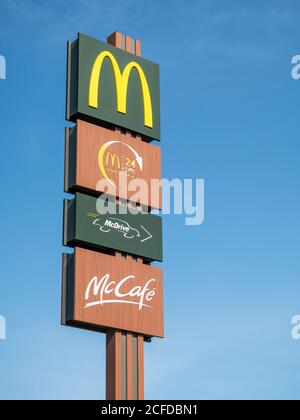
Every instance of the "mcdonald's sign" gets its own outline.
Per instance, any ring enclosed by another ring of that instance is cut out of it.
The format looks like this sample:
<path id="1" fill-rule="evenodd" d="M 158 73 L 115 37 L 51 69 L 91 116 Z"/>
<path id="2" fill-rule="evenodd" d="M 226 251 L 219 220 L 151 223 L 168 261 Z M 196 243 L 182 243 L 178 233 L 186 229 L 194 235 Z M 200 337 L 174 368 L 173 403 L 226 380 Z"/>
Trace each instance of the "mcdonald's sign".
<path id="1" fill-rule="evenodd" d="M 75 327 L 84 328 L 100 332 L 106 332 L 111 328 L 142 334 L 149 337 L 164 337 L 163 288 L 162 271 L 158 268 L 136 262 L 131 258 L 116 257 L 76 247 L 74 254 L 64 254 L 63 258 L 62 305 L 62 324 Z"/>
<path id="2" fill-rule="evenodd" d="M 141 205 L 161 210 L 162 203 L 161 188 L 156 189 L 152 181 L 161 179 L 161 151 L 159 146 L 142 141 L 138 141 L 128 133 L 123 133 L 119 130 L 110 130 L 78 119 L 76 126 L 65 130 L 65 192 L 72 193 L 79 191 L 92 195 L 98 195 L 106 190 L 99 189 L 99 181 L 106 180 L 108 184 L 114 187 L 118 198 L 128 200 L 133 193 L 130 187 L 132 181 L 139 180 L 146 183 L 148 194 L 141 194 L 140 199 Z M 120 185 L 120 174 L 126 175 L 127 181 L 125 185 Z"/>
<path id="3" fill-rule="evenodd" d="M 105 200 L 80 193 L 76 193 L 74 199 L 70 200 L 65 200 L 64 211 L 64 226 L 63 245 L 71 247 L 81 246 L 89 249 L 90 248 L 100 251 L 115 251 L 124 252 L 134 256 L 143 258 L 148 261 L 158 261 L 162 262 L 163 258 L 162 241 L 162 218 L 156 215 L 139 213 L 135 214 L 124 214 L 125 206 L 117 205 L 115 211 L 110 211 L 105 215 L 98 212 L 98 206 L 101 208 L 108 208 L 109 204 Z M 111 204 L 113 210 L 114 204 Z"/>
<path id="4" fill-rule="evenodd" d="M 160 140 L 160 108 L 159 85 L 159 66 L 147 60 L 84 35 L 80 34 L 75 42 L 68 42 L 67 93 L 67 119 L 75 122 L 78 118 L 101 125 L 115 125 L 140 134 L 146 138 Z"/>
<path id="5" fill-rule="evenodd" d="M 106 160 L 106 165 L 108 166 L 110 162 L 112 168 L 113 168 L 117 167 L 116 168 L 119 172 L 121 168 L 121 164 L 120 159 L 116 153 L 114 154 L 110 152 L 107 152 L 105 162 Z"/>

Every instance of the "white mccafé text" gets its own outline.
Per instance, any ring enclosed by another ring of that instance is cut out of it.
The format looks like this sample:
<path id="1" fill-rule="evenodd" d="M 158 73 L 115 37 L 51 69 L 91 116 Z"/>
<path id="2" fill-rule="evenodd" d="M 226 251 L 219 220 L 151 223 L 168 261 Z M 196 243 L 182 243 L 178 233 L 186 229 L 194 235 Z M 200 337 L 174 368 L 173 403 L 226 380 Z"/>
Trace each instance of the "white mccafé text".
<path id="1" fill-rule="evenodd" d="M 96 275 L 92 278 L 87 287 L 85 295 L 85 300 L 89 302 L 84 306 L 86 308 L 98 305 L 111 304 L 116 304 L 118 303 L 122 304 L 137 305 L 140 310 L 146 307 L 151 308 L 150 302 L 152 301 L 156 294 L 156 290 L 153 286 L 156 281 L 154 278 L 148 280 L 144 286 L 134 286 L 129 291 L 127 286 L 129 281 L 135 280 L 135 275 L 130 275 L 122 279 L 118 282 L 110 280 L 110 274 L 106 274 L 100 280 Z M 95 300 L 89 301 L 92 296 L 97 299 Z"/>

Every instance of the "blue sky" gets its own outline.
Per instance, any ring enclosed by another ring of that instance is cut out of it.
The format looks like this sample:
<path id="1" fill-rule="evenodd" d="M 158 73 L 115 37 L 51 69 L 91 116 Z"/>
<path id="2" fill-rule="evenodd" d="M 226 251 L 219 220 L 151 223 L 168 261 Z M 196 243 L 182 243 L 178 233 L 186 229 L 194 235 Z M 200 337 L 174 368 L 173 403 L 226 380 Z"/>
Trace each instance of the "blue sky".
<path id="1" fill-rule="evenodd" d="M 145 1 L 127 0 L 108 2 L 89 0 L 44 1 L 4 0 L 0 2 L 0 53 L 7 59 L 7 80 L 0 81 L 1 193 L 0 219 L 1 223 L 0 314 L 6 316 L 8 340 L 0 342 L 0 398 L 39 398 L 95 399 L 104 398 L 105 370 L 105 337 L 94 333 L 60 327 L 61 237 L 63 186 L 63 137 L 64 129 L 66 41 L 75 39 L 79 31 L 103 40 L 115 29 L 142 40 L 143 56 L 161 64 L 162 124 L 162 140 L 164 176 L 168 178 L 204 178 L 206 183 L 205 223 L 198 227 L 186 227 L 182 216 L 164 216 L 164 262 L 166 338 L 146 346 L 146 397 L 150 399 L 273 399 L 300 398 L 300 343 L 291 339 L 291 317 L 300 313 L 299 213 L 300 209 L 299 134 L 300 82 L 291 78 L 291 57 L 300 53 L 299 28 L 300 6 L 298 1 L 256 0 L 245 2 L 230 0 Z"/>

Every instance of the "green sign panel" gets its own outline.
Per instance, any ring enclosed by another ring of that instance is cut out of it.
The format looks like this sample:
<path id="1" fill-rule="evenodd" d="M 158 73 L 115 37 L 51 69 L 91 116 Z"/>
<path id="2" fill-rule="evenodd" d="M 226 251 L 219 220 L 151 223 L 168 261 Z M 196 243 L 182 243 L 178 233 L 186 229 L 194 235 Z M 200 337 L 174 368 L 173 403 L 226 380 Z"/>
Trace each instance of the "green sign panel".
<path id="1" fill-rule="evenodd" d="M 110 204 L 110 211 L 115 208 L 117 214 L 109 214 L 103 215 L 98 213 L 99 208 L 103 209 L 107 203 L 102 199 L 89 196 L 81 193 L 77 193 L 74 200 L 65 200 L 64 244 L 68 246 L 83 246 L 102 250 L 106 249 L 115 250 L 142 257 L 150 261 L 162 261 L 162 221 L 161 217 L 143 213 L 133 214 L 130 213 L 124 214 L 125 210 L 129 211 L 125 206 Z"/>
<path id="2" fill-rule="evenodd" d="M 77 118 L 86 120 L 95 123 L 107 123 L 122 127 L 143 135 L 150 139 L 160 140 L 160 99 L 159 76 L 159 66 L 147 60 L 79 33 L 78 39 L 72 43 L 69 43 L 68 54 L 67 112 L 67 119 L 75 122 Z"/>

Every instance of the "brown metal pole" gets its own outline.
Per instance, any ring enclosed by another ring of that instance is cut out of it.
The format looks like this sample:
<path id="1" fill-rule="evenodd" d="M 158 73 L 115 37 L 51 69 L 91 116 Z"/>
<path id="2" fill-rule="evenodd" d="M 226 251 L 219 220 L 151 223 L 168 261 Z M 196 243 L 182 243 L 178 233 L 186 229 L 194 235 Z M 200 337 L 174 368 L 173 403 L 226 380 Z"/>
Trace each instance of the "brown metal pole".
<path id="1" fill-rule="evenodd" d="M 140 400 L 144 399 L 144 338 L 145 337 L 127 332 L 111 331 L 107 333 L 106 354 L 106 400 Z M 106 39 L 108 43 L 116 47 L 136 55 L 141 56 L 141 42 L 124 35 L 119 32 L 115 32 Z M 141 136 L 135 136 L 137 141 L 142 141 Z M 122 258 L 121 254 L 116 253 L 116 258 Z M 143 260 L 138 258 L 137 263 L 142 264 Z M 126 259 L 132 259 L 128 255 Z"/>
<path id="2" fill-rule="evenodd" d="M 128 332 L 123 332 L 112 330 L 107 332 L 106 339 L 106 400 L 144 400 L 144 337 L 139 335 Z M 120 253 L 116 253 L 116 258 L 123 258 Z M 143 259 L 138 259 L 136 263 L 143 264 Z M 132 259 L 132 256 L 127 256 L 128 261 Z"/>
<path id="3" fill-rule="evenodd" d="M 124 50 L 127 52 L 129 52 L 138 56 L 141 56 L 141 43 L 139 40 L 135 40 L 130 37 L 131 36 L 124 35 L 119 32 L 115 32 L 107 38 L 107 42 L 112 45 L 116 47 Z"/>
<path id="4" fill-rule="evenodd" d="M 106 400 L 144 400 L 144 337 L 127 332 L 110 331 L 107 333 L 106 356 Z"/>
<path id="5" fill-rule="evenodd" d="M 121 358 L 122 352 L 122 336 L 120 332 L 114 331 L 109 331 L 106 336 L 106 400 L 122 400 L 122 385 L 121 381 L 122 377 L 122 362 Z"/>
<path id="6" fill-rule="evenodd" d="M 133 335 L 130 333 L 126 333 L 126 371 L 127 375 L 126 382 L 126 399 L 129 400 L 133 400 L 134 398 L 134 376 L 133 374 L 134 370 L 134 365 L 133 344 Z"/>

